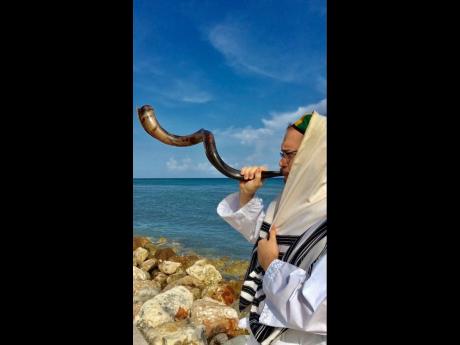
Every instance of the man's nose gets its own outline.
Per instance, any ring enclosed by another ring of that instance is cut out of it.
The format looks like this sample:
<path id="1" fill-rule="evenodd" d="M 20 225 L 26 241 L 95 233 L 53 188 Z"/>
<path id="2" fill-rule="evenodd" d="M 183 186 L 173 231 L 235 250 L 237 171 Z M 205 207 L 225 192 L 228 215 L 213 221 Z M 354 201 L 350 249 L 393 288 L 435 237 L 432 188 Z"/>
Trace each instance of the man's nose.
<path id="1" fill-rule="evenodd" d="M 285 161 L 284 157 L 283 159 L 282 157 L 279 162 L 280 169 L 281 168 L 282 168 L 286 166 Z"/>

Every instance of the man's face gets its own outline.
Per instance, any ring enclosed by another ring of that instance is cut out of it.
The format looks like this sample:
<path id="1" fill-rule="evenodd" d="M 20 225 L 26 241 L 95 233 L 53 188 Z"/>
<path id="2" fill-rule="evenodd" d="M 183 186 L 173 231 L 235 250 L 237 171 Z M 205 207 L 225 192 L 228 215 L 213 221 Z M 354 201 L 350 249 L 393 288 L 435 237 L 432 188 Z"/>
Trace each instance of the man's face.
<path id="1" fill-rule="evenodd" d="M 285 153 L 284 157 L 280 159 L 279 165 L 281 169 L 282 173 L 284 177 L 284 182 L 286 182 L 295 156 L 296 152 L 300 146 L 303 136 L 300 132 L 292 128 L 288 128 L 281 146 L 281 151 Z"/>

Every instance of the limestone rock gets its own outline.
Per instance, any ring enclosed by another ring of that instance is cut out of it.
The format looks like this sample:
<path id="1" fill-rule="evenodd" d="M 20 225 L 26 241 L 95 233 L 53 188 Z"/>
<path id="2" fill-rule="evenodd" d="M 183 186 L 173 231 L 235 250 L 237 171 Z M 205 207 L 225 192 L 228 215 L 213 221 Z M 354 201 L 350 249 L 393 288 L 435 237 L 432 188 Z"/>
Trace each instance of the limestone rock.
<path id="1" fill-rule="evenodd" d="M 194 325 L 186 320 L 181 320 L 183 321 L 169 322 L 165 323 L 155 328 L 150 328 L 143 333 L 151 345 L 207 345 L 207 343 L 203 326 L 199 325 Z"/>
<path id="2" fill-rule="evenodd" d="M 206 259 L 207 263 L 213 265 L 216 269 L 221 270 L 224 268 L 228 260 L 228 258 L 224 257 L 220 258 L 210 258 Z"/>
<path id="3" fill-rule="evenodd" d="M 142 270 L 137 267 L 133 266 L 133 280 L 146 280 L 150 279 L 150 277 L 149 273 Z"/>
<path id="4" fill-rule="evenodd" d="M 138 302 L 133 304 L 133 320 L 139 312 L 143 304 L 143 302 Z"/>
<path id="5" fill-rule="evenodd" d="M 148 259 L 154 258 L 157 250 L 157 247 L 153 244 L 149 242 L 142 247 L 149 251 Z"/>
<path id="6" fill-rule="evenodd" d="M 199 257 L 196 255 L 188 255 L 180 256 L 174 255 L 168 259 L 169 261 L 180 262 L 182 265 L 183 269 L 186 269 L 193 265 L 195 262 L 199 260 Z"/>
<path id="7" fill-rule="evenodd" d="M 249 261 L 245 260 L 235 260 L 237 261 L 232 261 L 227 263 L 221 270 L 221 271 L 224 276 L 236 278 L 243 279 L 246 272 L 249 266 Z"/>
<path id="8" fill-rule="evenodd" d="M 134 324 L 133 326 L 133 345 L 148 345 L 147 341 L 145 339 L 141 333 Z"/>
<path id="9" fill-rule="evenodd" d="M 248 342 L 249 335 L 240 335 L 230 339 L 227 343 L 226 341 L 225 345 L 246 345 Z"/>
<path id="10" fill-rule="evenodd" d="M 207 263 L 206 260 L 198 260 L 193 266 L 189 267 L 186 271 L 189 275 L 195 277 L 203 282 L 208 285 L 213 285 L 217 283 L 222 280 L 222 277 L 218 270 L 212 265 Z"/>
<path id="11" fill-rule="evenodd" d="M 202 324 L 206 327 L 206 334 L 208 338 L 212 337 L 219 333 L 225 333 L 231 336 L 234 334 L 238 327 L 238 314 L 234 309 L 212 299 L 208 297 L 194 301 L 191 310 L 191 320 L 195 325 Z"/>
<path id="12" fill-rule="evenodd" d="M 192 287 L 186 286 L 189 290 L 190 291 L 192 292 L 194 300 L 197 300 L 201 298 L 202 296 L 202 290 L 200 288 L 196 287 Z"/>
<path id="13" fill-rule="evenodd" d="M 157 264 L 158 263 L 157 259 L 153 258 L 152 258 L 145 261 L 141 264 L 141 269 L 147 272 L 148 272 L 154 268 Z"/>
<path id="14" fill-rule="evenodd" d="M 164 273 L 163 272 L 159 272 L 154 276 L 153 281 L 157 282 L 161 286 L 162 290 L 167 284 L 167 280 L 168 276 Z"/>
<path id="15" fill-rule="evenodd" d="M 196 278 L 189 275 L 187 275 L 183 277 L 172 282 L 165 287 L 164 290 L 168 290 L 176 286 L 196 287 L 201 289 L 205 287 L 205 284 L 200 280 Z"/>
<path id="16" fill-rule="evenodd" d="M 227 305 L 231 305 L 237 300 L 237 295 L 231 284 L 227 283 L 222 283 L 222 282 L 217 285 L 208 286 L 207 288 L 203 290 L 202 295 L 203 297 L 207 296 L 212 298 Z"/>
<path id="17" fill-rule="evenodd" d="M 157 240 L 159 241 L 156 241 L 156 244 L 161 245 L 165 244 L 166 242 L 167 244 L 167 239 L 165 237 L 161 237 Z"/>
<path id="18" fill-rule="evenodd" d="M 148 255 L 148 251 L 145 249 L 141 247 L 140 247 L 133 251 L 133 259 L 134 257 L 136 261 L 139 266 L 147 259 Z"/>
<path id="19" fill-rule="evenodd" d="M 137 236 L 133 236 L 133 251 L 140 247 L 144 247 L 146 244 L 150 243 L 150 240 L 146 237 Z"/>
<path id="20" fill-rule="evenodd" d="M 143 304 L 138 314 L 135 318 L 136 326 L 140 328 L 142 331 L 146 331 L 150 328 L 156 327 L 164 323 L 173 321 L 180 308 L 181 308 L 188 312 L 191 308 L 193 301 L 193 295 L 189 290 L 182 286 L 178 286 L 170 290 L 161 293 L 150 299 Z"/>
<path id="21" fill-rule="evenodd" d="M 182 270 L 180 269 L 183 267 L 181 267 L 173 274 L 168 276 L 166 281 L 168 285 L 188 275 Z M 178 285 L 182 285 L 184 284 L 180 284 Z"/>
<path id="22" fill-rule="evenodd" d="M 181 263 L 177 262 L 169 261 L 161 261 L 158 265 L 160 271 L 166 274 L 170 275 L 175 273 L 177 269 L 181 266 Z"/>
<path id="23" fill-rule="evenodd" d="M 150 280 L 133 280 L 133 303 L 140 302 L 144 302 L 158 295 L 161 291 L 161 286 L 158 282 Z"/>
<path id="24" fill-rule="evenodd" d="M 209 345 L 223 345 L 227 340 L 228 342 L 228 335 L 225 333 L 219 333 L 214 336 L 209 343 Z"/>
<path id="25" fill-rule="evenodd" d="M 153 256 L 159 260 L 163 260 L 163 261 L 167 260 L 171 257 L 177 254 L 175 252 L 172 248 L 166 247 L 168 248 L 163 248 L 157 249 L 155 255 Z"/>

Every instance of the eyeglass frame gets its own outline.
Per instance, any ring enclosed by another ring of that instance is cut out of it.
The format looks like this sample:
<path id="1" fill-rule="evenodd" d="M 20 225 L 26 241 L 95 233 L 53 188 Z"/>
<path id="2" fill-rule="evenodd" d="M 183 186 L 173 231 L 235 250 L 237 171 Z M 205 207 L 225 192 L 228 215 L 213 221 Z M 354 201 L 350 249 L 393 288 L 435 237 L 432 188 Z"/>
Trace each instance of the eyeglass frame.
<path id="1" fill-rule="evenodd" d="M 288 151 L 290 152 L 281 151 L 279 152 L 282 159 L 286 159 L 287 161 L 291 160 L 293 156 L 297 153 L 297 150 L 293 151 Z"/>

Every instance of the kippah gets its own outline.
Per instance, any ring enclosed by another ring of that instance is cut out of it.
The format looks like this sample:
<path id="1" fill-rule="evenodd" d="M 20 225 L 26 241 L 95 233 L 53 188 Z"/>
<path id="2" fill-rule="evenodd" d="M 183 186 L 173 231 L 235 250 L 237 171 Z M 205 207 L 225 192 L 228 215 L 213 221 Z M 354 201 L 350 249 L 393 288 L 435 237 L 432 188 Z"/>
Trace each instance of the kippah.
<path id="1" fill-rule="evenodd" d="M 306 114 L 304 115 L 295 122 L 292 125 L 292 127 L 298 131 L 303 134 L 305 134 L 307 128 L 312 116 L 311 112 L 310 114 Z"/>

